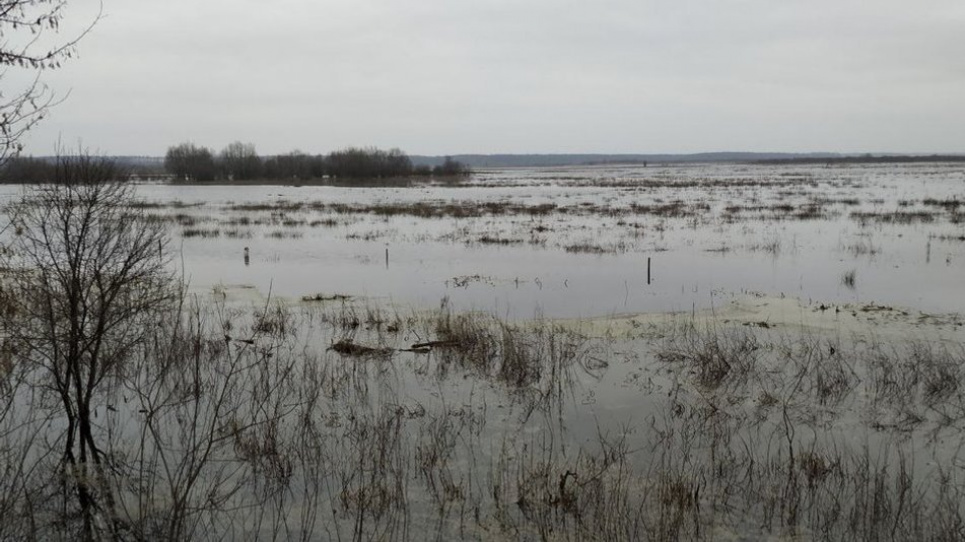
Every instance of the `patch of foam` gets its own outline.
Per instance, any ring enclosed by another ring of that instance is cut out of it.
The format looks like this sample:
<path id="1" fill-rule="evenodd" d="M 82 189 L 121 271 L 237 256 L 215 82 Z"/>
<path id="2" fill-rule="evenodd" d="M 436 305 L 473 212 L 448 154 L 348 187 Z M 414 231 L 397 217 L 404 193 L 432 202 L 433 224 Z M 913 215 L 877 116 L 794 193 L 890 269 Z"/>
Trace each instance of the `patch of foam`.
<path id="1" fill-rule="evenodd" d="M 965 318 L 960 314 L 931 314 L 898 307 L 883 306 L 872 303 L 845 304 L 837 305 L 789 297 L 767 296 L 755 294 L 728 294 L 723 303 L 708 309 L 686 312 L 629 314 L 577 320 L 557 320 L 560 324 L 594 336 L 631 337 L 660 336 L 667 325 L 689 321 L 699 326 L 718 325 L 741 326 L 782 330 L 796 330 L 812 333 L 854 335 L 868 334 L 899 339 L 904 338 L 931 339 L 962 342 L 965 338 Z"/>

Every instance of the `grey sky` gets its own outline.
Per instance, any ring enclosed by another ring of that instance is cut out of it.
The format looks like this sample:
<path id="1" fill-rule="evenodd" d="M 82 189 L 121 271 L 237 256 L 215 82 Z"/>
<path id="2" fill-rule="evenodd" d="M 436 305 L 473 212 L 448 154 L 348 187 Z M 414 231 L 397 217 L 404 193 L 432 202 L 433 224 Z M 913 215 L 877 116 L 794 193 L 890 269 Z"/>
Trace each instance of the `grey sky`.
<path id="1" fill-rule="evenodd" d="M 965 144 L 965 3 L 961 0 L 784 0 L 602 0 L 597 2 L 554 0 L 271 0 L 104 0 L 104 17 L 80 45 L 80 57 L 44 79 L 57 93 L 71 93 L 29 137 L 27 153 L 50 154 L 58 138 L 109 154 L 163 154 L 168 146 L 187 140 L 219 149 L 234 139 L 253 142 L 262 154 L 292 151 L 323 152 L 350 145 L 399 147 L 412 154 L 571 152 L 829 151 L 964 152 Z M 90 0 L 71 0 L 67 23 L 78 24 L 91 18 Z"/>

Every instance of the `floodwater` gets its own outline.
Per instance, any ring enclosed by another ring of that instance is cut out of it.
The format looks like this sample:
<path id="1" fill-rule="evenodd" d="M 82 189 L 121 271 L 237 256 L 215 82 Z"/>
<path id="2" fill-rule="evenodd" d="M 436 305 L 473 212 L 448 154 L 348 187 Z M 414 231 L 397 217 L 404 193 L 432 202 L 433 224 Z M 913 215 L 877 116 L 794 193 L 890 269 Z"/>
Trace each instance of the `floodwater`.
<path id="1" fill-rule="evenodd" d="M 209 521 L 219 535 L 232 524 L 239 534 L 314 539 L 552 539 L 557 538 L 656 539 L 697 538 L 704 524 L 721 537 L 785 534 L 807 538 L 835 531 L 879 540 L 875 517 L 864 524 L 867 493 L 903 500 L 886 522 L 894 539 L 902 516 L 962 518 L 963 483 L 944 486 L 945 473 L 960 466 L 965 417 L 961 334 L 965 295 L 965 165 L 776 166 L 713 164 L 670 166 L 606 166 L 482 170 L 461 184 L 393 187 L 136 185 L 143 202 L 132 210 L 169 225 L 175 264 L 198 294 L 257 290 L 252 306 L 219 306 L 221 296 L 204 296 L 215 351 L 205 386 L 161 379 L 123 384 L 132 391 L 94 408 L 106 426 L 138 443 L 148 409 L 174 443 L 192 401 L 174 401 L 160 409 L 142 403 L 144 383 L 182 389 L 271 389 L 267 396 L 236 390 L 224 407 L 197 393 L 212 427 L 239 427 L 230 443 L 217 434 L 216 460 L 199 478 L 198 503 L 228 486 L 217 465 L 253 463 L 236 478 L 255 481 Z M 731 301 L 744 292 L 772 308 L 786 305 L 783 321 L 753 314 L 739 321 Z M 267 295 L 277 298 L 348 296 L 358 302 L 285 304 L 274 325 L 253 325 L 272 313 Z M 258 485 L 273 478 L 267 465 L 288 473 L 290 488 L 258 501 Z M 620 329 L 602 329 L 590 318 L 633 313 Z M 811 515 L 803 528 L 783 510 L 800 507 Z M 318 426 L 316 447 L 303 446 L 301 430 Z M 917 488 L 940 488 L 904 492 L 906 457 Z M 794 322 L 794 311 L 822 322 L 811 330 Z M 60 428 L 26 426 L 18 431 L 55 434 Z M 553 321 L 525 322 L 535 315 L 568 320 L 566 328 Z M 413 344 L 440 340 L 449 346 L 417 350 Z M 6 186 L 0 197 L 15 198 L 21 188 Z M 840 313 L 816 307 L 849 304 Z"/>
<path id="2" fill-rule="evenodd" d="M 405 305 L 436 306 L 444 296 L 458 309 L 478 309 L 515 319 L 540 313 L 552 317 L 584 317 L 623 313 L 685 311 L 713 306 L 715 293 L 745 291 L 831 303 L 872 302 L 934 312 L 965 311 L 965 290 L 965 204 L 965 167 L 959 164 L 885 165 L 834 167 L 713 164 L 664 167 L 598 166 L 480 171 L 462 186 L 432 186 L 351 188 L 324 186 L 139 186 L 139 193 L 150 202 L 179 205 L 155 211 L 180 216 L 172 231 L 185 274 L 194 289 L 245 285 L 281 297 L 339 294 L 370 297 Z M 488 208 L 458 216 L 416 216 L 416 210 L 482 206 Z"/>

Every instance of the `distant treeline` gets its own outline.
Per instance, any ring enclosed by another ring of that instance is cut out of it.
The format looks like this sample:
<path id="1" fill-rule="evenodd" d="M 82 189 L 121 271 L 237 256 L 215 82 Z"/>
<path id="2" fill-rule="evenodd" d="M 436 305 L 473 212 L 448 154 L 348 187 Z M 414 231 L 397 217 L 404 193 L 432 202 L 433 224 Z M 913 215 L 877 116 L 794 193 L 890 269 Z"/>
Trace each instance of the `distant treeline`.
<path id="1" fill-rule="evenodd" d="M 372 147 L 364 148 L 350 148 L 332 152 L 327 155 L 311 155 L 296 151 L 287 154 L 264 157 L 258 155 L 253 144 L 237 142 L 231 144 L 217 154 L 208 148 L 187 142 L 168 148 L 163 164 L 166 171 L 180 181 L 207 181 L 222 180 L 239 181 L 262 180 L 363 179 L 380 179 L 417 176 L 458 176 L 470 173 L 469 167 L 449 157 L 436 166 L 422 165 L 415 166 L 407 155 L 399 149 L 383 150 Z"/>
<path id="2" fill-rule="evenodd" d="M 965 162 L 965 155 L 881 155 L 863 154 L 865 155 L 825 157 L 799 157 L 776 159 L 758 160 L 754 163 L 763 164 L 800 164 L 804 165 L 817 164 L 867 164 L 882 163 L 886 164 L 895 163 L 921 163 L 944 162 Z"/>
<path id="3" fill-rule="evenodd" d="M 466 154 L 451 156 L 409 156 L 397 149 L 350 148 L 323 155 L 311 155 L 297 151 L 275 156 L 258 156 L 253 145 L 234 142 L 217 154 L 208 148 L 190 143 L 183 143 L 169 148 L 164 158 L 145 156 L 120 156 L 111 158 L 121 172 L 140 178 L 172 177 L 181 181 L 244 181 L 273 180 L 282 181 L 324 179 L 330 182 L 352 183 L 358 179 L 386 179 L 390 182 L 400 178 L 423 177 L 456 177 L 470 173 L 470 167 L 537 167 L 581 165 L 662 164 L 715 162 L 735 162 L 765 165 L 826 165 L 951 162 L 965 162 L 965 154 L 902 155 L 898 154 L 878 154 L 846 155 L 830 153 L 755 153 L 723 152 L 680 155 L 660 154 L 504 154 L 484 155 Z M 0 183 L 30 183 L 47 182 L 55 179 L 54 168 L 58 157 L 15 157 L 6 161 L 0 169 Z"/>
<path id="4" fill-rule="evenodd" d="M 126 180 L 131 173 L 110 158 L 101 159 L 82 154 L 38 158 L 30 157 L 12 157 L 6 160 L 0 168 L 0 184 L 24 184 L 63 183 L 72 182 L 80 178 L 93 177 L 108 180 Z"/>
<path id="5" fill-rule="evenodd" d="M 12 157 L 6 160 L 0 168 L 0 184 L 27 184 L 56 183 L 63 182 L 65 177 L 64 166 L 71 164 L 85 164 L 92 161 L 89 156 L 48 156 L 42 157 L 22 156 Z M 152 165 L 148 160 L 128 157 L 106 157 L 97 159 L 96 163 L 111 167 L 113 177 L 121 181 L 133 178 L 152 179 L 163 178 L 167 176 L 163 169 L 157 165 Z"/>
<path id="6" fill-rule="evenodd" d="M 823 152 L 805 153 L 729 152 L 708 152 L 687 154 L 465 154 L 454 154 L 451 158 L 474 168 L 528 167 L 582 166 L 607 165 L 656 165 L 702 163 L 794 164 L 861 163 L 954 162 L 965 161 L 965 155 L 923 155 L 873 154 L 851 155 Z M 414 163 L 434 165 L 441 162 L 440 157 L 415 155 L 411 157 Z"/>
<path id="7" fill-rule="evenodd" d="M 840 156 L 827 153 L 795 154 L 791 153 L 732 152 L 707 152 L 686 154 L 466 154 L 453 155 L 452 158 L 471 167 L 484 168 L 517 167 L 544 167 L 567 166 L 669 164 L 735 162 L 748 162 L 763 160 L 803 157 L 821 157 Z M 412 155 L 413 163 L 434 165 L 441 162 L 441 157 Z"/>
<path id="8" fill-rule="evenodd" d="M 7 160 L 0 172 L 0 180 L 6 184 L 13 184 L 17 183 L 30 184 L 49 182 L 55 179 L 55 164 L 50 160 L 41 158 L 25 157 L 12 157 Z"/>

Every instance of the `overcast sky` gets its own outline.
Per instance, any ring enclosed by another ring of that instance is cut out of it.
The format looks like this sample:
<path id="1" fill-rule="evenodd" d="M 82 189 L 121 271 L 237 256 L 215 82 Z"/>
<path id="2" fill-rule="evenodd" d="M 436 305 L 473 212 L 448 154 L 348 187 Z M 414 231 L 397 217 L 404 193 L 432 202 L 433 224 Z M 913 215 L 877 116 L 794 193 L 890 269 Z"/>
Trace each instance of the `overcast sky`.
<path id="1" fill-rule="evenodd" d="M 58 139 L 108 154 L 163 154 L 168 146 L 189 140 L 218 150 L 235 139 L 254 143 L 261 155 L 300 150 L 316 154 L 351 145 L 398 147 L 412 154 L 483 153 L 681 153 L 715 151 L 965 152 L 965 0 L 583 0 L 104 0 L 104 16 L 80 45 L 80 56 L 43 79 L 55 92 L 69 95 L 28 138 L 27 153 L 51 154 Z M 68 0 L 64 36 L 93 17 L 92 0 Z"/>

